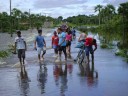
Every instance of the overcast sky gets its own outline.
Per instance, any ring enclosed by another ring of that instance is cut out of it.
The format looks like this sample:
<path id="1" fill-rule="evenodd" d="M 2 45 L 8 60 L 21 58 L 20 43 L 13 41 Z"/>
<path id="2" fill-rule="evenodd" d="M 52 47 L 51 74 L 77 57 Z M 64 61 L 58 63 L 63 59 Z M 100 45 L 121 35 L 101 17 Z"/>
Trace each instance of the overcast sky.
<path id="1" fill-rule="evenodd" d="M 94 11 L 94 7 L 99 4 L 102 5 L 111 4 L 115 6 L 115 7 L 119 6 L 120 3 L 128 2 L 128 0 L 12 0 L 12 8 L 15 8 L 13 7 L 20 9 L 22 11 L 29 11 L 27 10 L 31 9 L 31 13 L 41 13 L 43 15 L 51 16 L 57 18 L 59 16 L 63 16 L 64 18 L 75 15 L 82 14 L 88 15 L 91 14 L 97 14 Z M 9 12 L 9 1 L 11 0 L 0 0 L 0 12 L 7 11 L 5 12 Z"/>

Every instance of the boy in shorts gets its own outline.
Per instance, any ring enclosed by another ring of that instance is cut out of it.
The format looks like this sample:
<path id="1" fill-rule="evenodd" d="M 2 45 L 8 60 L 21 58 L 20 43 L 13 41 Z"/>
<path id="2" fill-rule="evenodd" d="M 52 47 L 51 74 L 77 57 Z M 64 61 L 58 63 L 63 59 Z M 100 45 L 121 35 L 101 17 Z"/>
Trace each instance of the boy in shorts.
<path id="1" fill-rule="evenodd" d="M 65 61 L 67 61 L 67 57 L 66 48 L 66 33 L 60 28 L 57 29 L 59 40 L 59 49 L 58 47 L 59 53 L 59 59 L 61 62 L 61 56 L 63 50 L 63 52 L 65 57 Z"/>
<path id="2" fill-rule="evenodd" d="M 52 48 L 54 48 L 54 52 L 57 58 L 58 52 L 58 46 L 59 38 L 56 31 L 54 31 L 54 35 L 52 37 Z"/>
<path id="3" fill-rule="evenodd" d="M 94 59 L 94 53 L 97 49 L 97 44 L 96 39 L 89 37 L 88 36 L 85 40 L 85 44 L 86 48 L 85 48 L 87 59 L 87 61 L 88 65 L 90 60 L 89 59 L 89 54 L 91 54 L 92 60 L 93 63 Z M 93 47 L 93 46 L 95 46 L 94 50 Z"/>
<path id="4" fill-rule="evenodd" d="M 46 43 L 43 36 L 42 35 L 42 30 L 38 30 L 38 36 L 36 36 L 34 44 L 34 48 L 38 51 L 38 59 L 40 63 L 41 61 L 41 56 L 42 58 L 43 59 L 44 59 L 44 55 L 46 52 L 46 48 L 45 50 L 46 46 Z M 41 52 L 41 51 L 43 51 L 42 55 Z"/>
<path id="5" fill-rule="evenodd" d="M 19 31 L 17 31 L 17 37 L 15 39 L 15 49 L 14 53 L 16 53 L 16 50 L 17 48 L 18 56 L 20 62 L 21 68 L 23 63 L 24 65 L 25 56 L 25 52 L 27 49 L 26 43 L 24 39 L 21 35 L 21 32 Z"/>

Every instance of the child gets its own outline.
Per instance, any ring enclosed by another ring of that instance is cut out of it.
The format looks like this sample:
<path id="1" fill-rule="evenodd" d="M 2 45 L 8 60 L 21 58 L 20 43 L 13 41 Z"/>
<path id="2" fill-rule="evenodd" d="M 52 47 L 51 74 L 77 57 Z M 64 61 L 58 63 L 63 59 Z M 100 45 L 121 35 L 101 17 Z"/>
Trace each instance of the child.
<path id="1" fill-rule="evenodd" d="M 16 53 L 16 50 L 17 48 L 18 56 L 20 62 L 21 68 L 22 66 L 22 62 L 24 65 L 25 55 L 25 51 L 27 50 L 26 43 L 24 39 L 21 35 L 21 32 L 19 31 L 17 31 L 17 36 L 19 36 L 15 38 L 15 52 L 13 53 Z"/>
<path id="2" fill-rule="evenodd" d="M 59 53 L 59 59 L 61 62 L 61 58 L 62 50 L 65 56 L 65 61 L 67 61 L 67 57 L 66 48 L 66 39 L 65 41 L 66 37 L 66 33 L 64 32 L 63 31 L 61 28 L 58 28 L 57 31 L 58 31 L 59 43 L 59 49 L 58 47 Z"/>
<path id="3" fill-rule="evenodd" d="M 59 39 L 56 31 L 54 31 L 54 36 L 52 36 L 52 48 L 54 48 L 55 55 L 57 56 L 58 54 L 58 45 Z"/>
<path id="4" fill-rule="evenodd" d="M 71 31 L 68 31 L 67 35 L 66 33 L 66 45 L 69 55 L 71 54 L 70 49 L 71 51 L 71 46 L 72 36 Z"/>
<path id="5" fill-rule="evenodd" d="M 34 48 L 37 49 L 38 53 L 38 59 L 40 63 L 41 61 L 41 57 L 42 55 L 42 59 L 44 59 L 44 55 L 46 52 L 45 47 L 46 49 L 46 43 L 43 36 L 42 35 L 42 30 L 38 30 L 38 36 L 36 36 L 34 44 Z M 43 54 L 41 55 L 41 51 L 43 51 Z"/>

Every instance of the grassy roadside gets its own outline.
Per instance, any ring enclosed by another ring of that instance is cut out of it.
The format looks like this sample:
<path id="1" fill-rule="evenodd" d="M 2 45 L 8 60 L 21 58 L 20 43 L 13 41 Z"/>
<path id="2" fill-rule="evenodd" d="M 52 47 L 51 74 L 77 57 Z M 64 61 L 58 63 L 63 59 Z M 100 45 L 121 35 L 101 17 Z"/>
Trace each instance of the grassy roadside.
<path id="1" fill-rule="evenodd" d="M 7 50 L 4 50 L 0 51 L 0 59 L 3 58 L 5 58 L 9 56 L 10 52 Z"/>
<path id="2" fill-rule="evenodd" d="M 6 58 L 12 54 L 13 51 L 14 53 L 14 45 L 10 44 L 9 43 L 7 50 L 1 50 L 0 53 L 0 59 L 5 58 Z"/>

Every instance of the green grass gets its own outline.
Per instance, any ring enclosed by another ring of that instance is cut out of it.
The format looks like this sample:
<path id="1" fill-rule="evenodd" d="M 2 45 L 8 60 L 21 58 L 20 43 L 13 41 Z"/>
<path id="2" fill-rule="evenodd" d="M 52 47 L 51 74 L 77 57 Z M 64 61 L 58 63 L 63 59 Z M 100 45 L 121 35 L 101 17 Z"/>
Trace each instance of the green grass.
<path id="1" fill-rule="evenodd" d="M 0 58 L 5 58 L 9 56 L 9 52 L 7 51 L 0 51 Z"/>
<path id="2" fill-rule="evenodd" d="M 117 56 L 128 57 L 127 53 L 125 49 L 120 49 L 119 51 L 114 54 Z"/>
<path id="3" fill-rule="evenodd" d="M 128 58 L 127 49 L 120 49 L 119 51 L 115 53 L 116 56 L 120 56 L 125 58 L 125 60 L 128 64 Z"/>
<path id="4" fill-rule="evenodd" d="M 106 44 L 101 44 L 100 47 L 104 49 L 108 48 L 108 45 Z"/>

